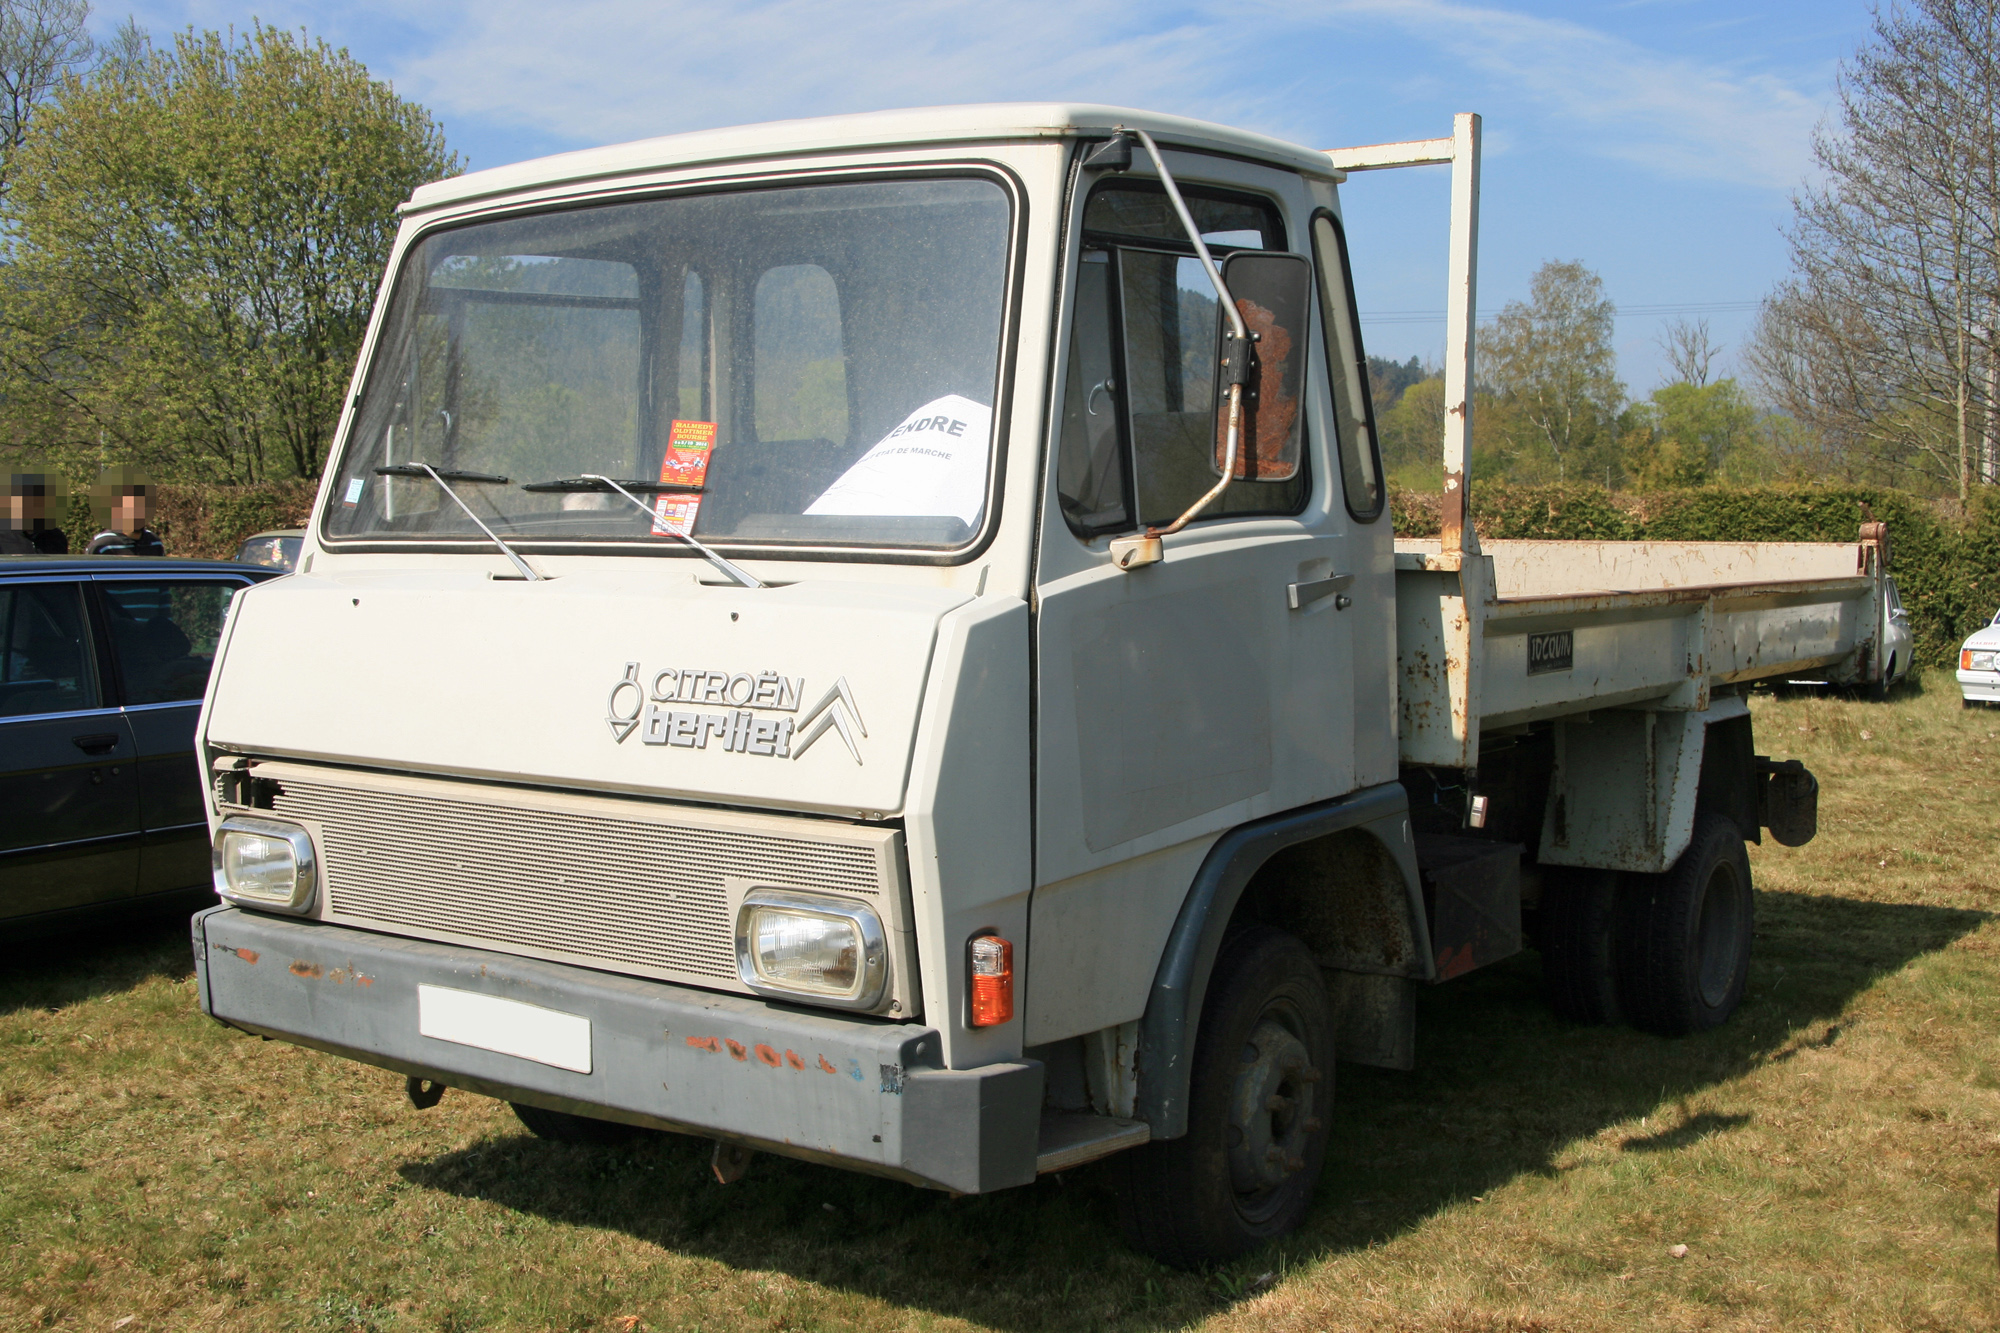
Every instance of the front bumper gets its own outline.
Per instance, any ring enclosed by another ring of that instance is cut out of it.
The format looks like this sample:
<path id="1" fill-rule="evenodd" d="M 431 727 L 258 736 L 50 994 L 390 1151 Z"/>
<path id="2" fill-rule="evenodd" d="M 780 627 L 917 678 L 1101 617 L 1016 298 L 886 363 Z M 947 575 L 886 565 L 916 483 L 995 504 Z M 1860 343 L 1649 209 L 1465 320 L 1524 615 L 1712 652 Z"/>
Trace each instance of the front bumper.
<path id="1" fill-rule="evenodd" d="M 1964 698 L 1968 700 L 2000 703 L 2000 672 L 1975 672 L 1959 670 L 1956 674 Z"/>
<path id="2" fill-rule="evenodd" d="M 231 1026 L 481 1094 L 614 1120 L 721 1138 L 766 1150 L 959 1192 L 986 1192 L 1034 1180 L 1044 1071 L 1034 1060 L 949 1071 L 936 1066 L 942 1043 L 933 1028 L 820 1012 L 490 952 L 218 907 L 198 913 L 192 923 L 198 992 L 202 1011 Z M 419 1033 L 418 985 L 498 997 L 590 1020 L 588 1074 Z"/>

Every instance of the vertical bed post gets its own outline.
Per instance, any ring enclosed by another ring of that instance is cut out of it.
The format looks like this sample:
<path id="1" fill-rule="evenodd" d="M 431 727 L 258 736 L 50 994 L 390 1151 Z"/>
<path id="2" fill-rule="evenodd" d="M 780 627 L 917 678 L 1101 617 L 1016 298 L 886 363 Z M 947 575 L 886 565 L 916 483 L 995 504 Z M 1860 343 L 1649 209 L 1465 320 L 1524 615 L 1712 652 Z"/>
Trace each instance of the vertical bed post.
<path id="1" fill-rule="evenodd" d="M 1446 412 L 1443 443 L 1443 488 L 1440 537 L 1444 555 L 1475 553 L 1480 549 L 1469 516 L 1469 488 L 1475 384 L 1474 372 L 1481 117 L 1470 112 L 1455 115 L 1452 141 L 1448 305 L 1444 372 Z"/>

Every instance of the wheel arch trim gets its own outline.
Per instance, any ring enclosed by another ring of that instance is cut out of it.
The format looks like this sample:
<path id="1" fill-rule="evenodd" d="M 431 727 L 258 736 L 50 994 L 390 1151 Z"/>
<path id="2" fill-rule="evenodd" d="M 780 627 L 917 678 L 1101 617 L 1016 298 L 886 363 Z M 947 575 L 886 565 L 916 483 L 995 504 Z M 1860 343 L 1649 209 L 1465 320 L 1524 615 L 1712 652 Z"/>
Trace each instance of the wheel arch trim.
<path id="1" fill-rule="evenodd" d="M 1425 980 L 1436 979 L 1408 815 L 1408 795 L 1400 783 L 1393 782 L 1242 825 L 1223 835 L 1209 851 L 1190 886 L 1162 954 L 1140 1026 L 1135 1117 L 1149 1124 L 1153 1140 L 1177 1138 L 1187 1133 L 1189 1091 L 1195 1043 L 1206 994 L 1227 927 L 1256 872 L 1275 854 L 1296 844 L 1355 829 L 1379 841 L 1400 871 L 1406 887 L 1406 909 Z"/>

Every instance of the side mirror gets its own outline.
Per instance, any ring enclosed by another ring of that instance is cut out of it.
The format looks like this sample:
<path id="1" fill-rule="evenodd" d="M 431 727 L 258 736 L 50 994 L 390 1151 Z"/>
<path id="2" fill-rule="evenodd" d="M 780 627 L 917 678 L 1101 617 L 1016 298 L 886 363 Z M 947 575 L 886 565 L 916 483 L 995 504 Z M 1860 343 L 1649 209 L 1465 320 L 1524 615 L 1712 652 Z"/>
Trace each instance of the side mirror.
<path id="1" fill-rule="evenodd" d="M 1222 276 L 1253 339 L 1251 373 L 1244 389 L 1242 438 L 1234 474 L 1236 481 L 1280 482 L 1292 479 L 1299 470 L 1302 448 L 1302 390 L 1308 343 L 1312 277 L 1310 262 L 1302 255 L 1265 251 L 1244 251 L 1230 255 L 1222 265 Z M 1219 478 L 1227 453 L 1229 371 L 1223 364 L 1229 353 L 1228 322 L 1222 321 L 1215 399 L 1218 411 L 1211 469 Z"/>

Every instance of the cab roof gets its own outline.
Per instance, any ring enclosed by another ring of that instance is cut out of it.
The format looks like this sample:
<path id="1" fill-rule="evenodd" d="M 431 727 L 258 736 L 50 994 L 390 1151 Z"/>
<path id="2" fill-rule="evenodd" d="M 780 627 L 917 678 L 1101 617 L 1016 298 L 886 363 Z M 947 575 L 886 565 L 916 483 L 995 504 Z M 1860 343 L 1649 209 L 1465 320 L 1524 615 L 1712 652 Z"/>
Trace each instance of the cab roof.
<path id="1" fill-rule="evenodd" d="M 999 103 L 910 109 L 776 122 L 686 133 L 555 155 L 466 174 L 418 187 L 402 211 L 407 214 L 532 188 L 695 165 L 845 150 L 878 149 L 897 146 L 1053 139 L 1107 135 L 1119 125 L 1147 130 L 1161 144 L 1255 158 L 1320 175 L 1334 174 L 1326 154 L 1271 137 L 1198 120 L 1126 108 L 1072 103 Z"/>

